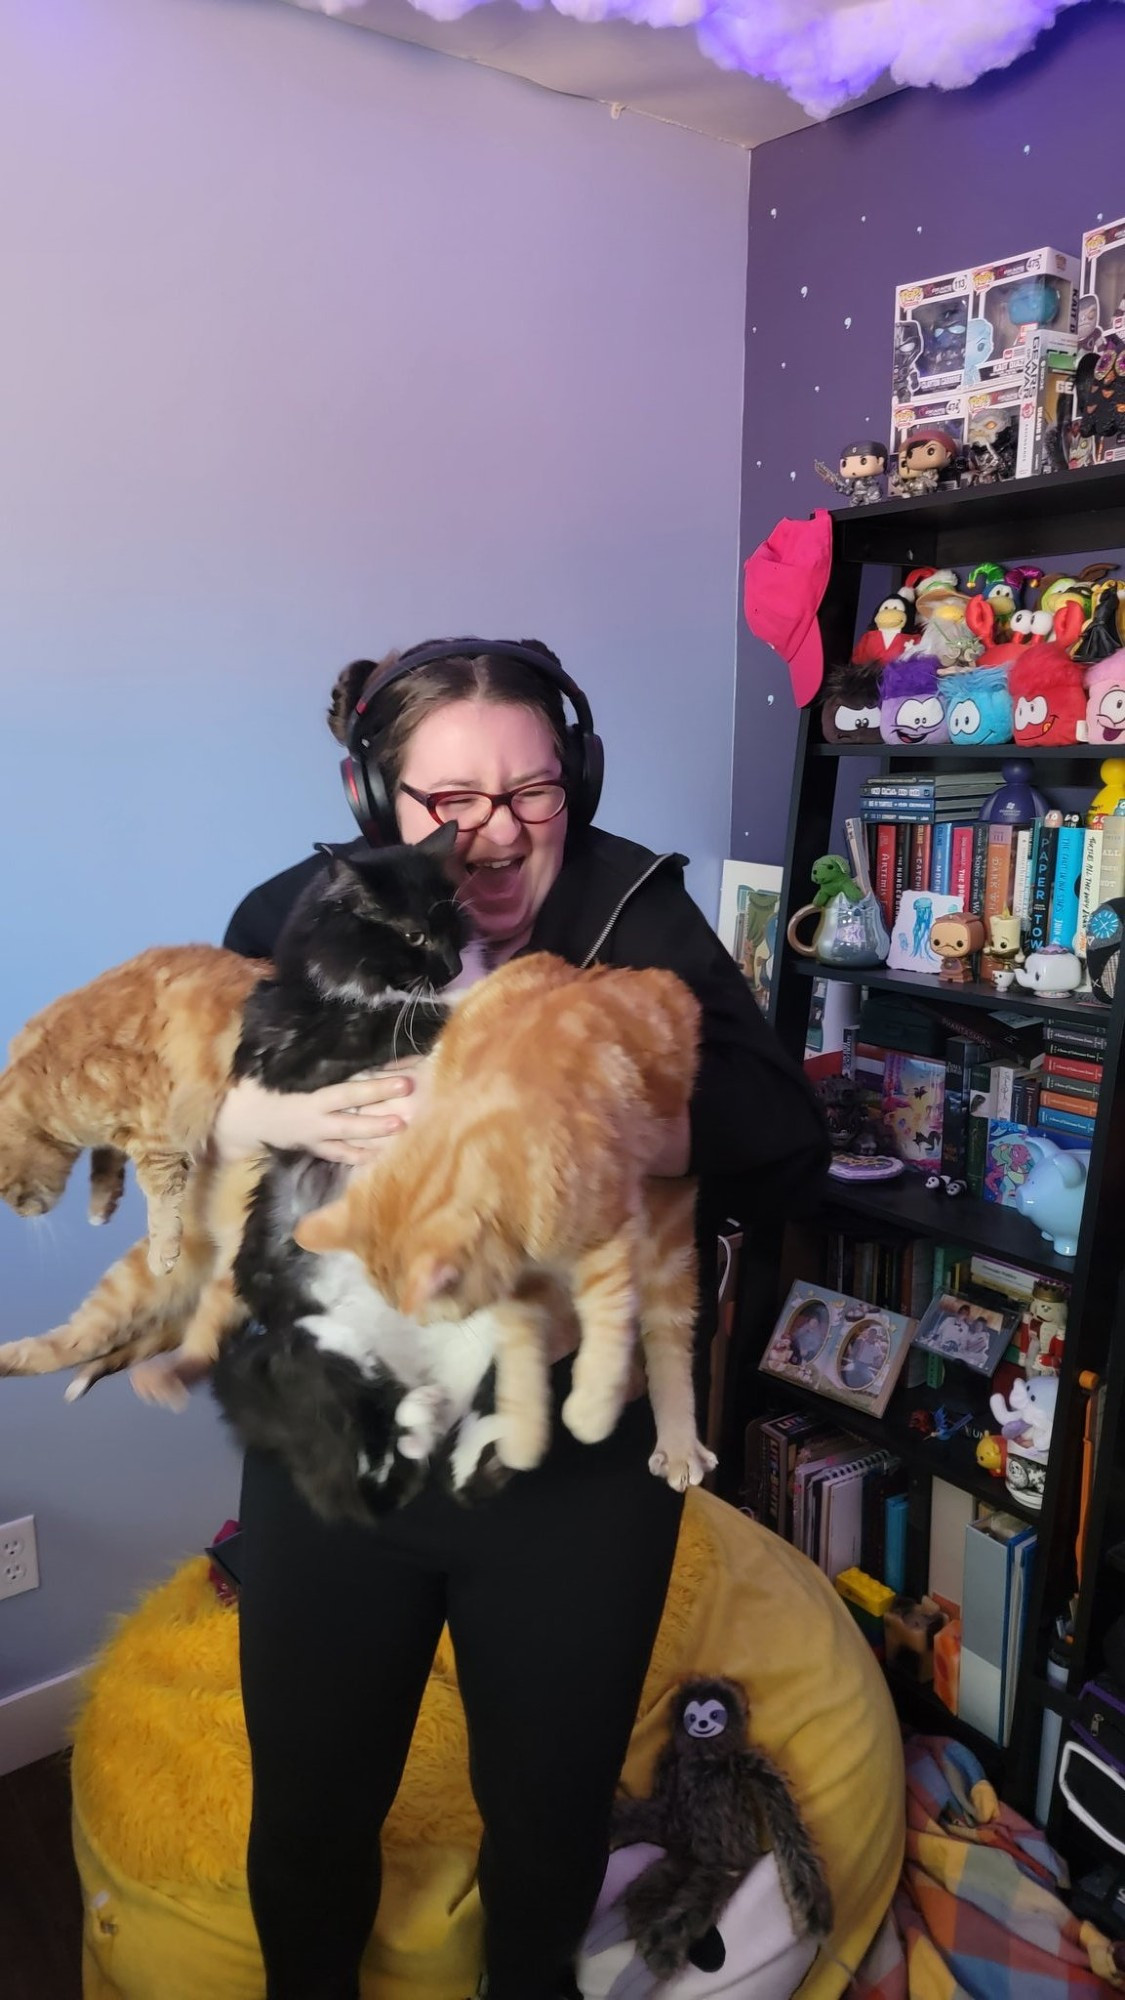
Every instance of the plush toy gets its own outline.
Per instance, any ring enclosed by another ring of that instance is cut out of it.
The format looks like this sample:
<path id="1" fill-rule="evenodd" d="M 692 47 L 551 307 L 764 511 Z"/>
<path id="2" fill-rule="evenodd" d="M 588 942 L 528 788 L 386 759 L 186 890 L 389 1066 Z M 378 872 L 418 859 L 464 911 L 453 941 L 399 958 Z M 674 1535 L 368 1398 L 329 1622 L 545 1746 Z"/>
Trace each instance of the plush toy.
<path id="1" fill-rule="evenodd" d="M 1052 1374 L 1043 1374 L 1027 1380 L 1018 1376 L 1011 1387 L 1007 1403 L 1002 1395 L 995 1393 L 990 1397 L 990 1408 L 1004 1438 L 1020 1450 L 1048 1454 L 1050 1445 L 1058 1388 L 1058 1377 Z"/>
<path id="2" fill-rule="evenodd" d="M 1072 658 L 1087 667 L 1106 660 L 1121 649 L 1122 641 L 1118 619 L 1121 597 L 1121 588 L 1116 581 L 1108 581 L 1096 587 L 1090 618 L 1077 643 L 1072 649 Z"/>
<path id="3" fill-rule="evenodd" d="M 1043 641 L 1054 641 L 1068 651 L 1079 639 L 1085 619 L 1084 606 L 1073 595 L 1060 598 L 1051 609 L 1042 603 L 1036 608 L 1021 608 L 1013 614 L 1010 627 L 1011 636 L 1024 646 Z"/>
<path id="4" fill-rule="evenodd" d="M 836 894 L 842 894 L 850 902 L 860 902 L 863 893 L 853 878 L 847 862 L 842 855 L 828 854 L 821 857 L 813 864 L 811 875 L 815 886 L 814 907 L 824 909 Z"/>
<path id="5" fill-rule="evenodd" d="M 1001 666 L 993 665 L 951 675 L 943 679 L 939 691 L 946 718 L 949 740 L 956 745 L 1001 744 L 1012 742 L 1013 706 L 1006 670 Z"/>
<path id="6" fill-rule="evenodd" d="M 880 677 L 880 732 L 883 741 L 895 745 L 945 742 L 949 740 L 946 719 L 940 698 L 937 662 L 933 658 L 908 656 L 885 667 Z"/>
<path id="7" fill-rule="evenodd" d="M 973 633 L 966 621 L 967 606 L 964 600 L 952 595 L 937 605 L 920 638 L 906 647 L 906 654 L 911 657 L 934 657 L 942 669 L 952 672 L 968 669 L 975 665 L 982 650 L 981 642 Z"/>
<path id="8" fill-rule="evenodd" d="M 670 1978 L 689 1962 L 708 1963 L 708 1939 L 722 1950 L 713 1930 L 742 1880 L 771 1846 L 795 1931 L 817 1938 L 829 1935 L 833 1920 L 832 1900 L 822 1867 L 783 1778 L 769 1758 L 747 1740 L 747 1702 L 741 1687 L 721 1678 L 685 1681 L 674 1703 L 672 1738 L 659 1755 L 650 1798 L 620 1801 L 614 1816 L 613 1845 L 651 1842 L 666 1850 L 627 1886 L 623 1902 L 628 1929 L 646 1966 L 660 1978 Z"/>
<path id="9" fill-rule="evenodd" d="M 1005 567 L 997 563 L 987 562 L 977 565 L 967 576 L 966 587 L 970 594 L 970 603 L 987 604 L 994 614 L 997 640 L 1006 639 L 1012 615 L 1022 606 L 1025 589 L 1040 581 L 1043 573 L 1037 568 L 1026 566 Z"/>
<path id="10" fill-rule="evenodd" d="M 1087 699 L 1086 720 L 1088 741 L 1092 743 L 1117 744 L 1125 737 L 1125 649 L 1119 649 L 1086 669 L 1085 681 Z"/>
<path id="11" fill-rule="evenodd" d="M 1086 733 L 1086 697 L 1081 668 L 1070 658 L 1063 643 L 1042 641 L 1027 647 L 1009 670 L 1009 686 L 1013 701 L 1013 733 L 1016 744 L 1046 747 L 1083 741 Z"/>
<path id="12" fill-rule="evenodd" d="M 862 742 L 877 743 L 881 741 L 880 726 L 879 674 L 877 667 L 849 665 L 832 669 L 826 680 L 821 709 L 821 725 L 824 741 L 831 743 Z"/>
<path id="13" fill-rule="evenodd" d="M 1102 782 L 1101 787 L 1092 800 L 1089 809 L 1089 814 L 1107 816 L 1117 813 L 1125 813 L 1125 761 L 1115 758 L 1103 761 L 1098 769 Z"/>
<path id="14" fill-rule="evenodd" d="M 916 620 L 919 626 L 924 627 L 932 617 L 939 604 L 956 599 L 963 609 L 967 601 L 967 593 L 962 591 L 956 571 L 948 568 L 919 568 L 909 573 L 901 589 L 913 594 Z"/>
<path id="15" fill-rule="evenodd" d="M 971 597 L 966 608 L 965 617 L 968 628 L 981 643 L 982 648 L 977 663 L 979 667 L 1007 666 L 1017 659 L 1028 641 L 1016 637 L 1010 632 L 1009 621 L 1001 621 L 992 602 L 987 597 Z"/>
<path id="16" fill-rule="evenodd" d="M 871 624 L 856 642 L 851 657 L 853 665 L 883 665 L 903 652 L 913 628 L 913 593 L 904 590 L 884 598 L 877 608 Z"/>

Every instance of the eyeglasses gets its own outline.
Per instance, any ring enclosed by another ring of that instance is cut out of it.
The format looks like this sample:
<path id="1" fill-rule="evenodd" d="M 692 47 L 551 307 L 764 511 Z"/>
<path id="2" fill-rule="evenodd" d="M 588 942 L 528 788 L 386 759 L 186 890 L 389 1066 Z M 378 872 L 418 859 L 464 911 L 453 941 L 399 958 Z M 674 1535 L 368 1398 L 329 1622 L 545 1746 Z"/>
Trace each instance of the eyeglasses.
<path id="1" fill-rule="evenodd" d="M 533 825 L 549 822 L 562 813 L 567 804 L 567 790 L 561 782 L 532 783 L 498 795 L 474 791 L 444 791 L 426 794 L 402 782 L 397 789 L 424 806 L 436 823 L 444 825 L 455 821 L 462 832 L 479 830 L 487 825 L 498 807 L 506 807 L 520 824 Z"/>

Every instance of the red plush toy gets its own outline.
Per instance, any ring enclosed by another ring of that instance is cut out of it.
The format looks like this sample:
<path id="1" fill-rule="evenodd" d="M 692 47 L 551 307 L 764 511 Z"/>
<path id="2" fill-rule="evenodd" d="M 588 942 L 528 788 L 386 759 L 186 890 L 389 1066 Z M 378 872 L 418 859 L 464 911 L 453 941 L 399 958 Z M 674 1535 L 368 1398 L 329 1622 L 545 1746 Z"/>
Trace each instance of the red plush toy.
<path id="1" fill-rule="evenodd" d="M 1026 644 L 1016 637 L 999 635 L 1006 632 L 1006 619 L 999 619 L 995 606 L 988 598 L 978 596 L 969 598 L 965 612 L 965 621 L 973 635 L 983 644 L 983 650 L 976 663 L 979 668 L 1011 665 L 1026 649 Z"/>
<path id="2" fill-rule="evenodd" d="M 1009 670 L 1009 687 L 1013 700 L 1013 734 L 1016 744 L 1045 746 L 1086 741 L 1086 697 L 1082 668 L 1070 658 L 1063 644 L 1041 640 L 1024 648 Z"/>

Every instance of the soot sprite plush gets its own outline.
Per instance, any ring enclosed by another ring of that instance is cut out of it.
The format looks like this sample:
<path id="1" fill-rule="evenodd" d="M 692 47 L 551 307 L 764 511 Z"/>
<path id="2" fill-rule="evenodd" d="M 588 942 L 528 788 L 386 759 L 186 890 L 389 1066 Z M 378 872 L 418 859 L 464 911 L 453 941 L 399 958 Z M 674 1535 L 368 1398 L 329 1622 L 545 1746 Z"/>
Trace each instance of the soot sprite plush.
<path id="1" fill-rule="evenodd" d="M 851 663 L 833 670 L 828 676 L 821 706 L 821 726 L 825 742 L 880 742 L 879 670 L 875 665 Z"/>
<path id="2" fill-rule="evenodd" d="M 630 1883 L 623 1900 L 628 1929 L 646 1966 L 664 1980 L 688 1965 L 720 1964 L 722 1947 L 714 1928 L 742 1880 L 771 1848 L 796 1933 L 819 1939 L 830 1934 L 833 1918 L 832 1900 L 821 1864 L 782 1776 L 768 1757 L 747 1740 L 747 1701 L 741 1688 L 724 1678 L 684 1682 L 674 1704 L 672 1737 L 658 1758 L 651 1798 L 620 1802 L 615 1816 L 614 1845 L 650 1841 L 666 1851 Z"/>

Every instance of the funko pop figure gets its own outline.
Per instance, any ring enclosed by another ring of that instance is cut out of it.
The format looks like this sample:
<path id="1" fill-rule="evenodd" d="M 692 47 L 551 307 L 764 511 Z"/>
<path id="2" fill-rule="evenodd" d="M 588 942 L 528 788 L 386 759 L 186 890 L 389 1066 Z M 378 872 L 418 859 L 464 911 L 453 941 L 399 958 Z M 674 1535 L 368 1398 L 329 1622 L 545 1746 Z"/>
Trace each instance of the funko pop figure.
<path id="1" fill-rule="evenodd" d="M 888 454 L 887 446 L 876 440 L 862 439 L 845 445 L 841 452 L 836 472 L 819 460 L 815 460 L 815 468 L 819 476 L 846 498 L 851 506 L 871 504 L 883 500 Z"/>
<path id="2" fill-rule="evenodd" d="M 925 427 L 910 434 L 900 447 L 895 471 L 890 479 L 891 491 L 899 497 L 914 497 L 935 491 L 957 465 L 958 445 L 950 432 L 936 427 Z"/>
<path id="3" fill-rule="evenodd" d="M 937 918 L 929 933 L 929 949 L 941 958 L 940 981 L 948 983 L 966 983 L 972 980 L 971 956 L 982 948 L 985 940 L 985 930 L 982 920 L 974 914 L 962 911 Z"/>

